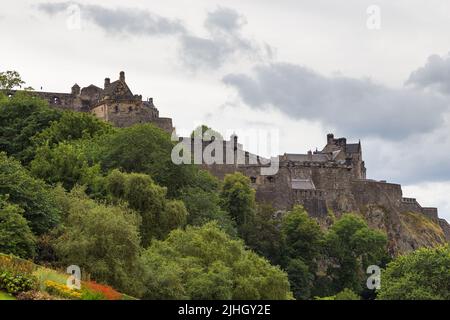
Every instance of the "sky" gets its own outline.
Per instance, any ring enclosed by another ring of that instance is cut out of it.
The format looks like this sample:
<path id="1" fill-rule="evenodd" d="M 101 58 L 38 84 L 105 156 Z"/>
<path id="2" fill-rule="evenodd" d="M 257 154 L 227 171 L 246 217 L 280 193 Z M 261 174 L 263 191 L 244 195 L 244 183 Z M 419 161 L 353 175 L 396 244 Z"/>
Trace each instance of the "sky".
<path id="1" fill-rule="evenodd" d="M 223 133 L 242 130 L 275 130 L 279 132 L 279 153 L 302 153 L 324 147 L 327 132 L 347 138 L 349 142 L 361 141 L 369 178 L 403 184 L 404 196 L 417 198 L 423 206 L 437 206 L 442 217 L 450 220 L 450 98 L 450 4 L 444 0 L 381 0 L 377 1 L 355 0 L 340 1 L 326 0 L 236 0 L 92 1 L 37 1 L 5 0 L 0 13 L 0 70 L 18 70 L 28 85 L 38 90 L 68 93 L 73 84 L 102 86 L 104 78 L 118 79 L 120 71 L 125 71 L 127 83 L 134 93 L 153 98 L 161 116 L 172 117 L 178 132 L 188 132 L 198 125 L 204 123 Z"/>

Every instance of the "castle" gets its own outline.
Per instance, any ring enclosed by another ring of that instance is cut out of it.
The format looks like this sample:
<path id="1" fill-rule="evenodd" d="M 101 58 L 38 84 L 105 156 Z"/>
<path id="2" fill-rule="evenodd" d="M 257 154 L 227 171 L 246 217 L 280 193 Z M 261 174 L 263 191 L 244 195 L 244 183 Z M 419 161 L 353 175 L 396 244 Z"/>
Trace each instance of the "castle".
<path id="1" fill-rule="evenodd" d="M 125 74 L 122 70 L 119 75 L 119 79 L 113 82 L 109 78 L 105 78 L 103 89 L 92 84 L 86 87 L 81 88 L 77 83 L 73 85 L 70 93 L 39 92 L 37 91 L 32 93 L 48 101 L 49 105 L 57 108 L 82 112 L 89 112 L 101 119 L 110 122 L 119 127 L 125 127 L 140 123 L 152 123 L 169 133 L 173 131 L 172 119 L 160 117 L 159 112 L 153 103 L 153 98 L 149 98 L 148 101 L 143 101 L 141 95 L 134 95 L 128 86 L 125 80 Z M 10 91 L 10 95 L 15 93 L 15 91 Z"/>
<path id="2" fill-rule="evenodd" d="M 421 206 L 416 199 L 403 197 L 402 187 L 398 184 L 367 179 L 365 163 L 363 159 L 361 142 L 348 144 L 346 138 L 335 138 L 333 134 L 327 134 L 325 148 L 314 152 L 310 151 L 306 154 L 284 154 L 279 156 L 279 169 L 275 175 L 261 175 L 261 167 L 267 167 L 258 156 L 245 151 L 235 135 L 228 141 L 223 142 L 224 162 L 201 165 L 215 176 L 222 179 L 227 173 L 240 172 L 250 178 L 251 183 L 256 192 L 256 198 L 259 203 L 266 203 L 283 212 L 298 204 L 303 206 L 311 216 L 325 224 L 329 224 L 330 214 L 336 217 L 349 212 L 358 213 L 363 216 L 371 227 L 385 230 L 389 239 L 389 248 L 392 254 L 410 251 L 422 246 L 428 246 L 450 242 L 450 226 L 445 219 L 439 218 L 437 208 Z M 243 162 L 236 161 L 232 164 L 226 164 L 225 159 L 226 149 L 231 147 L 235 152 L 234 159 L 243 159 Z M 214 141 L 205 141 L 203 145 L 203 150 Z"/>
<path id="3" fill-rule="evenodd" d="M 344 213 L 353 212 L 364 216 L 369 226 L 383 230 L 387 233 L 392 254 L 410 251 L 419 247 L 440 244 L 450 241 L 450 226 L 444 219 L 440 219 L 436 208 L 422 207 L 416 199 L 403 197 L 401 185 L 384 181 L 367 180 L 361 142 L 348 144 L 346 138 L 335 138 L 333 134 L 327 134 L 325 148 L 304 154 L 284 154 L 279 156 L 279 169 L 274 175 L 261 175 L 261 168 L 267 167 L 258 156 L 245 151 L 235 135 L 228 141 L 221 141 L 224 160 L 217 163 L 206 163 L 202 162 L 201 166 L 220 179 L 229 173 L 240 172 L 249 178 L 255 191 L 257 202 L 270 204 L 281 212 L 291 209 L 294 205 L 299 204 L 305 207 L 309 214 L 323 224 L 329 224 L 330 216 L 339 216 Z M 169 133 L 174 130 L 171 118 L 159 118 L 159 112 L 153 103 L 153 98 L 142 102 L 142 96 L 133 94 L 125 81 L 125 73 L 120 71 L 119 80 L 112 82 L 106 77 L 103 89 L 93 85 L 81 88 L 76 83 L 68 93 L 35 92 L 39 96 L 47 100 L 52 107 L 92 113 L 97 117 L 120 127 L 125 127 L 140 123 L 152 123 Z M 235 161 L 231 164 L 227 164 L 225 157 L 230 146 L 235 160 L 243 158 L 243 162 Z M 206 151 L 214 139 L 201 142 L 200 150 Z M 194 138 L 188 138 L 192 149 L 194 150 Z"/>

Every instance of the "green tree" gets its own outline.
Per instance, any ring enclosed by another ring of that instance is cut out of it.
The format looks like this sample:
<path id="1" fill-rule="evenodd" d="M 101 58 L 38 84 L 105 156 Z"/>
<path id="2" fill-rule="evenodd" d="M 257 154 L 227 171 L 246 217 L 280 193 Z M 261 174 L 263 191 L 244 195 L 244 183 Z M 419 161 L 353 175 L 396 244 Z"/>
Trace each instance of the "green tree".
<path id="1" fill-rule="evenodd" d="M 50 126 L 52 121 L 58 120 L 61 116 L 61 111 L 48 107 L 47 102 L 39 98 L 23 92 L 18 92 L 12 98 L 0 100 L 0 150 L 4 151 L 10 156 L 12 156 L 26 164 L 31 161 L 34 155 L 36 147 L 33 141 L 33 137 Z"/>
<path id="2" fill-rule="evenodd" d="M 224 231 L 233 236 L 237 236 L 235 225 L 229 214 L 221 208 L 220 195 L 214 191 L 206 191 L 199 187 L 186 187 L 188 188 L 183 188 L 181 193 L 180 198 L 185 204 L 186 208 L 189 213 L 187 221 L 188 225 L 200 226 L 211 221 L 217 221 L 218 224 Z"/>
<path id="3" fill-rule="evenodd" d="M 209 141 L 213 139 L 218 139 L 223 140 L 223 136 L 220 133 L 205 125 L 201 125 L 196 128 L 191 134 L 191 138 L 195 138 L 202 139 L 205 141 Z"/>
<path id="4" fill-rule="evenodd" d="M 21 88 L 25 83 L 21 78 L 20 74 L 16 71 L 6 71 L 4 72 L 0 72 L 0 90 L 9 90 L 13 89 L 17 87 Z"/>
<path id="5" fill-rule="evenodd" d="M 307 299 L 311 297 L 311 291 L 313 287 L 315 278 L 315 274 L 311 271 L 309 266 L 300 258 L 290 258 L 287 264 L 286 269 L 294 296 L 297 299 Z"/>
<path id="6" fill-rule="evenodd" d="M 16 205 L 11 204 L 0 198 L 0 252 L 8 254 L 12 254 L 24 258 L 33 258 L 35 254 L 35 245 L 36 241 L 26 219 L 22 215 L 24 210 Z"/>
<path id="7" fill-rule="evenodd" d="M 113 132 L 113 128 L 111 124 L 101 120 L 89 113 L 70 111 L 64 111 L 59 119 L 51 123 L 51 125 L 34 137 L 34 142 L 38 145 L 47 145 L 51 146 L 61 142 L 82 139 L 90 139 L 100 135 Z"/>
<path id="8" fill-rule="evenodd" d="M 237 172 L 232 174 L 227 174 L 224 179 L 221 195 L 224 210 L 227 211 L 237 224 L 238 230 L 241 236 L 245 239 L 245 230 L 248 224 L 252 223 L 254 218 L 256 204 L 255 199 L 255 191 L 251 186 L 250 179 L 241 173 Z"/>
<path id="9" fill-rule="evenodd" d="M 0 153 L 0 195 L 8 195 L 8 201 L 12 204 L 16 205 L 23 209 L 23 215 L 27 220 L 34 233 L 38 234 L 42 234 L 48 231 L 58 223 L 60 215 L 60 211 L 57 204 L 52 190 L 41 180 L 32 177 L 26 169 L 22 167 L 18 161 L 7 157 L 5 153 Z"/>
<path id="10" fill-rule="evenodd" d="M 70 190 L 77 184 L 90 186 L 90 189 L 95 188 L 96 179 L 101 175 L 101 169 L 99 164 L 93 164 L 88 157 L 88 152 L 86 152 L 86 147 L 89 142 L 88 140 L 73 142 L 61 142 L 57 145 L 51 147 L 47 144 L 38 148 L 34 159 L 30 165 L 30 170 L 33 175 L 44 180 L 49 183 L 54 185 L 58 183 L 62 184 L 66 190 Z"/>
<path id="11" fill-rule="evenodd" d="M 307 212 L 302 206 L 294 206 L 294 208 L 285 215 L 282 222 L 282 230 L 285 246 L 286 256 L 289 258 L 300 258 L 306 263 L 312 272 L 315 272 L 317 268 L 317 259 L 320 254 L 323 241 L 323 234 L 318 223 L 314 219 L 310 218 Z"/>
<path id="12" fill-rule="evenodd" d="M 57 239 L 54 246 L 61 263 L 67 265 L 76 264 L 91 275 L 97 281 L 107 283 L 129 294 L 139 294 L 139 271 L 138 258 L 140 253 L 139 218 L 135 213 L 123 206 L 109 206 L 97 203 L 86 196 L 77 189 L 65 196 L 67 197 L 62 205 L 68 210 L 61 233 Z"/>
<path id="13" fill-rule="evenodd" d="M 181 188 L 189 184 L 194 176 L 196 169 L 190 165 L 175 165 L 171 159 L 171 154 L 174 144 L 167 133 L 151 124 L 144 124 L 120 129 L 111 134 L 105 135 L 98 139 L 98 148 L 95 150 L 97 158 L 106 172 L 112 169 L 118 169 L 128 173 L 132 172 L 148 174 L 159 184 L 168 188 L 168 195 L 172 197 L 178 194 Z"/>
<path id="14" fill-rule="evenodd" d="M 280 226 L 280 219 L 275 217 L 276 213 L 274 208 L 271 205 L 263 204 L 257 206 L 255 215 L 252 223 L 247 225 L 246 234 L 246 244 L 257 253 L 267 258 L 271 263 L 281 265 L 282 263 L 284 249 L 283 244 L 282 234 Z"/>
<path id="15" fill-rule="evenodd" d="M 270 265 L 265 259 L 246 249 L 241 241 L 232 239 L 214 223 L 208 223 L 201 227 L 187 227 L 185 231 L 179 229 L 172 231 L 165 241 L 154 241 L 141 257 L 144 269 L 144 285 L 146 289 L 145 298 L 155 299 L 292 299 L 286 274 L 276 267 Z"/>
<path id="16" fill-rule="evenodd" d="M 405 255 L 397 257 L 395 260 L 388 264 L 386 270 L 382 272 L 381 287 L 378 292 L 377 299 L 386 300 L 450 300 L 450 245 L 433 248 L 422 248 Z"/>
<path id="17" fill-rule="evenodd" d="M 305 209 L 301 206 L 294 206 L 294 208 L 284 216 L 281 227 L 284 245 L 285 265 L 293 288 L 294 294 L 297 299 L 306 299 L 310 298 L 318 267 L 317 266 L 323 246 L 323 234 L 317 222 L 309 216 Z"/>
<path id="18" fill-rule="evenodd" d="M 381 266 L 386 258 L 387 254 L 386 248 L 387 244 L 387 236 L 379 231 L 370 229 L 362 218 L 353 214 L 345 214 L 331 227 L 325 238 L 327 255 L 331 259 L 331 263 L 328 269 L 328 275 L 332 278 L 335 292 L 341 291 L 347 288 L 359 293 L 362 291 L 362 286 L 366 277 L 365 270 L 369 265 L 377 265 Z"/>
<path id="19" fill-rule="evenodd" d="M 131 208 L 139 212 L 142 218 L 141 231 L 143 247 L 147 247 L 153 238 L 163 239 L 171 230 L 185 225 L 188 213 L 183 203 L 175 200 L 169 201 L 166 197 L 167 189 L 156 184 L 150 176 L 144 174 L 132 173 L 123 173 L 118 170 L 113 170 L 106 179 L 106 185 L 108 193 L 110 193 L 115 201 L 126 201 Z"/>

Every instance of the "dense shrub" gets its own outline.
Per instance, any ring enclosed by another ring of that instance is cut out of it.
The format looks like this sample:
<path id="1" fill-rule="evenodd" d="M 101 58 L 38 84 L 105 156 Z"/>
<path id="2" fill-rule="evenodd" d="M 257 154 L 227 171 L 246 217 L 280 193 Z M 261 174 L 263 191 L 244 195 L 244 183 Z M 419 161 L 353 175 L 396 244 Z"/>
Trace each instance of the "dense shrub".
<path id="1" fill-rule="evenodd" d="M 11 254 L 24 258 L 32 258 L 35 253 L 35 238 L 30 228 L 26 219 L 22 216 L 23 210 L 19 207 L 15 205 L 12 205 L 4 201 L 0 197 L 0 252 Z"/>
<path id="2" fill-rule="evenodd" d="M 32 231 L 37 234 L 42 234 L 48 231 L 59 222 L 60 212 L 52 191 L 43 181 L 32 177 L 26 169 L 17 161 L 11 158 L 7 157 L 5 153 L 0 152 L 0 195 L 8 195 L 8 202 L 14 204 L 23 209 L 23 215 L 28 221 Z"/>
<path id="3" fill-rule="evenodd" d="M 23 292 L 31 290 L 35 288 L 37 283 L 35 277 L 31 276 L 33 275 L 14 273 L 9 271 L 0 272 L 0 289 L 4 289 L 9 293 L 14 295 Z"/>

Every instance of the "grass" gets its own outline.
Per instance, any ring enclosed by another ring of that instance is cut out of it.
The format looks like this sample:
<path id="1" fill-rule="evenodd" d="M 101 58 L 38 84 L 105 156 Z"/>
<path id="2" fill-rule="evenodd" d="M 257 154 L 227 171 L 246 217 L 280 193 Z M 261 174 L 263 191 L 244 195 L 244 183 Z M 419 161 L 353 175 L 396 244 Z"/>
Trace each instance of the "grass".
<path id="1" fill-rule="evenodd" d="M 402 223 L 410 233 L 412 235 L 416 238 L 427 239 L 430 243 L 438 244 L 445 243 L 445 237 L 442 230 L 439 225 L 426 216 L 422 214 L 410 212 L 404 212 L 401 216 Z"/>
<path id="2" fill-rule="evenodd" d="M 16 298 L 9 294 L 5 292 L 1 291 L 0 292 L 0 300 L 16 300 Z"/>

